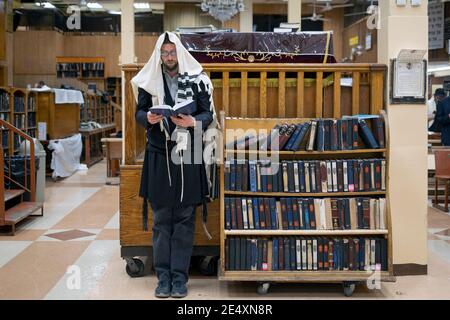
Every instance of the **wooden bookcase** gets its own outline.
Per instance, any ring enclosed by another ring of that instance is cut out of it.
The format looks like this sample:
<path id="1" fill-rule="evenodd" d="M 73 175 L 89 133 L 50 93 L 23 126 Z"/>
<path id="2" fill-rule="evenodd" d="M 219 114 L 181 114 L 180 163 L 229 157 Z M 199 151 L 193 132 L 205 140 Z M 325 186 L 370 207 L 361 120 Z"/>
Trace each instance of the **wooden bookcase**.
<path id="1" fill-rule="evenodd" d="M 301 123 L 312 119 L 309 118 L 236 118 L 226 117 L 222 111 L 221 116 L 222 132 L 224 133 L 222 151 L 222 163 L 220 167 L 220 248 L 219 279 L 225 281 L 252 281 L 259 282 L 258 293 L 266 294 L 271 282 L 312 282 L 343 283 L 344 292 L 347 296 L 352 294 L 356 284 L 367 281 L 373 274 L 373 272 L 361 271 L 335 271 L 327 270 L 318 271 L 236 271 L 226 270 L 225 240 L 232 236 L 271 239 L 276 236 L 281 237 L 295 236 L 302 237 L 310 236 L 323 237 L 341 237 L 345 236 L 354 237 L 384 237 L 387 241 L 387 271 L 380 271 L 380 281 L 393 281 L 392 238 L 392 228 L 389 201 L 389 155 L 388 122 L 384 111 L 386 145 L 385 149 L 364 149 L 320 152 L 316 151 L 272 151 L 278 155 L 280 160 L 330 160 L 362 158 L 384 158 L 386 162 L 386 190 L 373 192 L 288 193 L 280 192 L 275 193 L 230 191 L 225 190 L 224 179 L 224 165 L 227 154 L 240 154 L 247 159 L 250 154 L 268 153 L 271 151 L 246 150 L 225 150 L 227 140 L 225 135 L 228 129 L 242 129 L 241 134 L 250 129 L 258 130 L 263 128 L 269 132 L 276 124 L 287 123 Z M 225 199 L 227 197 L 267 197 L 330 198 L 374 197 L 381 196 L 386 199 L 386 230 L 256 230 L 227 230 L 225 224 Z M 269 250 L 268 255 L 272 254 Z"/>
<path id="2" fill-rule="evenodd" d="M 81 122 L 85 123 L 90 122 L 95 122 L 101 125 L 101 128 L 80 128 L 79 132 L 81 133 L 84 148 L 82 154 L 82 159 L 88 167 L 103 159 L 102 139 L 107 137 L 116 130 L 116 126 L 114 122 L 113 111 L 111 103 L 111 97 L 108 97 L 108 101 L 103 101 L 103 96 L 92 93 L 85 93 L 84 98 L 85 102 L 80 111 Z"/>
<path id="3" fill-rule="evenodd" d="M 25 89 L 1 87 L 0 90 L 0 118 L 10 123 L 18 129 L 33 137 L 37 137 L 36 114 L 38 109 L 37 104 L 36 93 Z M 11 155 L 17 153 L 22 139 L 17 135 L 11 136 L 8 128 L 2 128 L 2 142 L 3 150 Z"/>

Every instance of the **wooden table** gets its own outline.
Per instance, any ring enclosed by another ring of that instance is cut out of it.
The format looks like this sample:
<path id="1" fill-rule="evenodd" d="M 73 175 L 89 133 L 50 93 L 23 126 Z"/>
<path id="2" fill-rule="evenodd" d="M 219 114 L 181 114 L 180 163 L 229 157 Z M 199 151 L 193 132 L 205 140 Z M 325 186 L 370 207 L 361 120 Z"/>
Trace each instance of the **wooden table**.
<path id="1" fill-rule="evenodd" d="M 122 138 L 102 138 L 101 141 L 105 147 L 106 154 L 107 168 L 107 177 L 115 177 L 119 172 L 120 162 L 122 158 Z"/>
<path id="2" fill-rule="evenodd" d="M 89 167 L 103 159 L 103 154 L 101 146 L 101 139 L 107 136 L 111 133 L 115 131 L 115 123 L 103 125 L 101 128 L 87 129 L 79 129 L 80 134 L 82 135 L 82 139 L 84 144 L 84 163 Z"/>

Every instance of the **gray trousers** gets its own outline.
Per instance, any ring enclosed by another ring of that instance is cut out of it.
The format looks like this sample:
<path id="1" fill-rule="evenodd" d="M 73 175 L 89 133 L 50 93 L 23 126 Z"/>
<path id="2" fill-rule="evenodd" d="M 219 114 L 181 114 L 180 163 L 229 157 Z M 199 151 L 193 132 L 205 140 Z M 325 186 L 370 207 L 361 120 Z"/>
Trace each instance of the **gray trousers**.
<path id="1" fill-rule="evenodd" d="M 153 259 L 154 267 L 158 280 L 167 280 L 171 282 L 182 282 L 186 283 L 188 280 L 188 273 L 193 246 L 195 223 L 195 206 L 175 207 L 177 208 L 163 207 L 151 204 L 153 215 Z"/>

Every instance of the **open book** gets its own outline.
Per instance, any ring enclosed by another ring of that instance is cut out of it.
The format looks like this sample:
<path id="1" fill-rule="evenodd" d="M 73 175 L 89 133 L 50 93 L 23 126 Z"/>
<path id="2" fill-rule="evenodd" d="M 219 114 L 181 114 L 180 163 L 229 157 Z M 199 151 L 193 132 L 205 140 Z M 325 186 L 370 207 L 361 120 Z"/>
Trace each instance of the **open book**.
<path id="1" fill-rule="evenodd" d="M 187 100 L 176 104 L 172 107 L 168 105 L 157 105 L 150 108 L 149 111 L 155 114 L 163 115 L 163 116 L 167 117 L 172 116 L 176 116 L 179 114 L 190 115 L 195 112 L 197 108 L 196 101 L 194 100 Z"/>

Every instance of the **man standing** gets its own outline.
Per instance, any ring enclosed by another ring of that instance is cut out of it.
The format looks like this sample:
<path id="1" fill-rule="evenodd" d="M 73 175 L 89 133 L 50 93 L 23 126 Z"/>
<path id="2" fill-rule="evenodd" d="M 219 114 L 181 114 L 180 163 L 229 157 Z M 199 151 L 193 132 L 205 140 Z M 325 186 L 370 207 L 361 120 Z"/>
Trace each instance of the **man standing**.
<path id="1" fill-rule="evenodd" d="M 436 106 L 439 101 L 443 100 L 446 96 L 444 89 L 440 88 L 436 89 L 434 94 L 432 98 L 427 101 L 428 117 L 428 131 L 435 132 L 440 132 L 440 129 L 438 123 L 436 123 L 435 118 L 437 109 Z"/>
<path id="2" fill-rule="evenodd" d="M 198 145 L 198 139 L 202 140 L 202 133 L 212 121 L 216 121 L 212 99 L 212 85 L 210 79 L 202 71 L 202 67 L 183 46 L 175 33 L 166 32 L 158 38 L 153 55 L 144 67 L 131 81 L 138 102 L 135 117 L 137 122 L 147 130 L 147 143 L 141 179 L 140 196 L 144 198 L 144 215 L 143 224 L 145 230 L 147 226 L 147 200 L 150 202 L 153 214 L 153 260 L 158 282 L 155 292 L 156 297 L 163 298 L 171 296 L 181 298 L 187 295 L 188 272 L 193 246 L 196 206 L 203 204 L 204 211 L 208 194 L 208 184 L 202 156 L 202 148 L 194 148 L 194 142 Z M 196 113 L 167 118 L 161 115 L 153 114 L 148 109 L 154 105 L 173 105 L 186 100 L 194 100 L 197 106 Z"/>
<path id="3" fill-rule="evenodd" d="M 440 128 L 442 145 L 446 146 L 450 146 L 450 97 L 446 97 L 446 98 L 442 100 L 437 103 L 437 110 L 435 120 Z"/>

